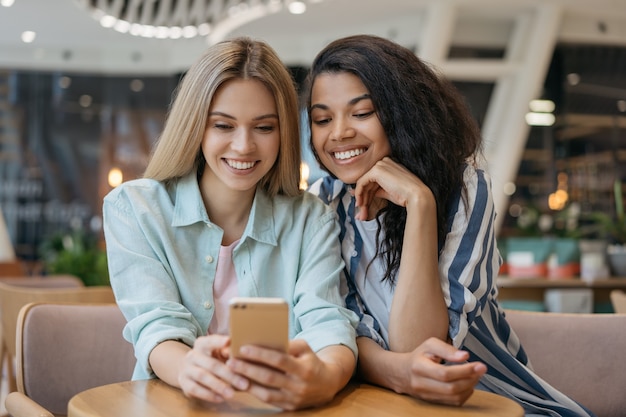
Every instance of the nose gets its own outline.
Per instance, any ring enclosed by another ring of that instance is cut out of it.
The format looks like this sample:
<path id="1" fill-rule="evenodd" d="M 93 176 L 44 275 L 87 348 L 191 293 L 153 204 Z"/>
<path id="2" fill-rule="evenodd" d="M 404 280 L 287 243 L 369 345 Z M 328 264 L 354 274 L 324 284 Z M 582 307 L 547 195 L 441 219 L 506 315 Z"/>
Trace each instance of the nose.
<path id="1" fill-rule="evenodd" d="M 333 140 L 339 141 L 354 137 L 356 132 L 354 128 L 350 124 L 348 120 L 336 118 L 333 122 L 332 128 L 330 134 L 330 139 Z"/>
<path id="2" fill-rule="evenodd" d="M 246 129 L 241 129 L 234 135 L 231 144 L 231 148 L 239 153 L 244 154 L 252 152 L 255 146 L 254 136 Z"/>

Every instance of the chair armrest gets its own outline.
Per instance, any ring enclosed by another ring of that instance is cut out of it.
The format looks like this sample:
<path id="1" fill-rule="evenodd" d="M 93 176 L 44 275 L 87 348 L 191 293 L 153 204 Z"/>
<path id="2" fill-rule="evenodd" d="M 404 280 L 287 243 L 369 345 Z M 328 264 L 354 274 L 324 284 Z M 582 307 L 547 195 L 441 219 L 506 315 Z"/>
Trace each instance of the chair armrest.
<path id="1" fill-rule="evenodd" d="M 46 409 L 25 395 L 19 392 L 12 392 L 7 395 L 5 402 L 5 407 L 8 413 L 13 417 L 54 417 L 54 415 Z"/>

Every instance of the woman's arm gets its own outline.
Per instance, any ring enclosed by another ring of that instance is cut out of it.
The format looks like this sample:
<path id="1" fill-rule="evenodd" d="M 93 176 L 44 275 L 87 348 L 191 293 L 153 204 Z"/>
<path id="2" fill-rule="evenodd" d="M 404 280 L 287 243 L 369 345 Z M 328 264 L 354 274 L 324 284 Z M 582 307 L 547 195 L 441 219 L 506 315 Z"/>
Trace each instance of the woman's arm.
<path id="1" fill-rule="evenodd" d="M 401 257 L 388 324 L 390 350 L 398 352 L 410 352 L 431 336 L 446 341 L 448 329 L 448 316 L 439 278 L 438 259 L 436 205 L 429 189 L 421 199 L 414 195 L 407 200 L 407 213 Z"/>
<path id="2" fill-rule="evenodd" d="M 154 347 L 149 356 L 149 363 L 155 374 L 162 380 L 170 385 L 180 388 L 180 384 L 179 379 L 182 366 L 185 357 L 192 348 L 179 341 L 173 340 L 169 340 L 161 343 Z"/>
<path id="3" fill-rule="evenodd" d="M 385 157 L 358 181 L 355 191 L 356 200 L 360 210 L 360 220 L 368 212 L 374 198 L 383 198 L 407 209 L 407 214 L 401 258 L 388 325 L 390 350 L 400 352 L 410 352 L 431 336 L 446 341 L 448 328 L 448 315 L 439 277 L 436 210 L 437 204 L 431 191 L 422 181 L 404 167 Z"/>

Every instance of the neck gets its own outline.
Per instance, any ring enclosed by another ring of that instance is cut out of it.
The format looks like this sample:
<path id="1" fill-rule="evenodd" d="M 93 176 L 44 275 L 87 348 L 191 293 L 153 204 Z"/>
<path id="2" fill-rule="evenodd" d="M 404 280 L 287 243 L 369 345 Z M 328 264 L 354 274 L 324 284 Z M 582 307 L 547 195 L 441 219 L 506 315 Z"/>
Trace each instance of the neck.
<path id="1" fill-rule="evenodd" d="M 224 233 L 222 241 L 222 245 L 227 246 L 241 237 L 247 224 L 255 193 L 255 189 L 243 191 L 236 191 L 204 179 L 204 174 L 200 182 L 200 189 L 202 197 L 206 210 L 211 222 L 223 229 Z"/>

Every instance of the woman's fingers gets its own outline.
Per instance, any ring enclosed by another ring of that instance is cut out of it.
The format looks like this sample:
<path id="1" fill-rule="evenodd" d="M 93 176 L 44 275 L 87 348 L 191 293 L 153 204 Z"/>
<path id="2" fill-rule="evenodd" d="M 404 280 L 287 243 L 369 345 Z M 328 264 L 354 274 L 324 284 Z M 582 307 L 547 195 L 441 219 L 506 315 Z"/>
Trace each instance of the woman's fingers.
<path id="1" fill-rule="evenodd" d="M 245 390 L 250 386 L 249 381 L 244 377 L 232 371 L 224 362 L 224 349 L 229 343 L 229 339 L 224 336 L 211 335 L 203 337 L 197 339 L 192 350 L 188 352 L 183 362 L 183 367 L 180 374 L 179 383 L 185 395 L 211 402 L 222 402 L 226 398 L 232 398 L 236 389 Z"/>
<path id="2" fill-rule="evenodd" d="M 287 373 L 292 372 L 291 359 L 289 354 L 271 349 L 264 348 L 256 346 L 243 346 L 240 351 L 241 355 L 239 359 L 232 358 L 227 361 L 228 368 L 237 374 L 241 375 L 258 384 L 268 387 L 282 387 L 288 384 L 288 380 Z"/>
<path id="3" fill-rule="evenodd" d="M 327 385 L 322 382 L 321 374 L 323 367 L 322 362 L 305 341 L 301 340 L 290 340 L 288 352 L 281 352 L 256 346 L 243 346 L 240 359 L 229 359 L 227 364 L 231 370 L 246 377 L 251 382 L 247 392 L 261 400 L 286 410 L 293 410 L 309 403 L 314 404 L 326 395 Z"/>
<path id="4" fill-rule="evenodd" d="M 357 181 L 354 191 L 357 205 L 360 209 L 358 217 L 361 221 L 368 213 L 370 218 L 377 213 L 372 212 L 372 203 L 375 198 L 383 198 L 390 201 L 399 206 L 406 207 L 411 200 L 416 201 L 423 198 L 429 198 L 435 200 L 430 190 L 419 178 L 404 167 L 388 157 L 386 157 L 379 161 L 366 173 Z"/>
<path id="5" fill-rule="evenodd" d="M 466 362 L 469 356 L 468 352 L 457 349 L 453 346 L 437 338 L 429 338 L 408 355 L 409 362 L 408 367 L 410 374 L 406 393 L 421 399 L 434 402 L 455 405 L 462 405 L 472 394 L 478 381 L 485 373 L 487 369 L 483 363 L 476 362 L 470 363 Z"/>

